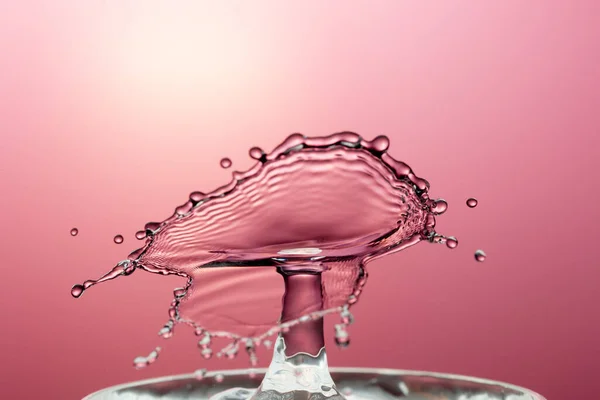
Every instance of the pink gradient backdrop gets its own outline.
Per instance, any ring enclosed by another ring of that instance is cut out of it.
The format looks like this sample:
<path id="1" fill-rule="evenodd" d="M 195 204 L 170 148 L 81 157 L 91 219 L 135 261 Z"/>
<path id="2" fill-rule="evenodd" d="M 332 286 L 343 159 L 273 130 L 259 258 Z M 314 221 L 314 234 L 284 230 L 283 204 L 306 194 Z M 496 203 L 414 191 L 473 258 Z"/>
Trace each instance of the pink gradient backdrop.
<path id="1" fill-rule="evenodd" d="M 175 281 L 141 273 L 91 291 L 76 302 L 68 294 L 71 284 L 100 275 L 138 245 L 132 234 L 148 220 L 163 219 L 194 190 L 208 190 L 228 181 L 231 173 L 218 167 L 219 157 L 230 156 L 238 170 L 252 165 L 246 151 L 255 144 L 270 150 L 292 131 L 316 136 L 349 129 L 370 138 L 382 133 L 392 138 L 391 152 L 432 183 L 432 194 L 449 200 L 449 211 L 437 221 L 441 232 L 458 236 L 461 245 L 455 251 L 425 244 L 374 263 L 362 302 L 356 306 L 350 350 L 330 349 L 331 365 L 406 368 L 461 373 L 507 381 L 537 390 L 553 400 L 595 399 L 600 345 L 598 236 L 600 60 L 600 3 L 596 1 L 263 1 L 1 0 L 0 5 L 0 161 L 2 226 L 0 237 L 3 274 L 0 283 L 0 399 L 75 399 L 107 385 L 196 369 L 246 367 L 246 360 L 203 362 L 186 331 L 163 344 L 155 334 L 164 321 Z M 159 343 L 165 348 L 158 363 L 142 372 L 132 369 L 131 360 Z M 485 264 L 474 263 L 472 253 L 483 247 L 489 256 Z M 478 197 L 481 205 L 472 211 L 463 204 L 468 196 Z M 116 233 L 125 234 L 125 244 L 115 245 L 111 240 Z M 73 225 L 81 230 L 75 239 L 68 234 Z"/>

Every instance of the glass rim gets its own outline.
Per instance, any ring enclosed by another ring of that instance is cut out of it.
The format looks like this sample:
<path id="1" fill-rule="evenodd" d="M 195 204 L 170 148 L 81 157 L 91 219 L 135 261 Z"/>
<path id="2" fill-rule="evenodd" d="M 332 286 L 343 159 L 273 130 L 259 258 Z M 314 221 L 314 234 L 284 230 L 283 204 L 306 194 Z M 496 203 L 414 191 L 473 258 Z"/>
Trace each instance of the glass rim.
<path id="1" fill-rule="evenodd" d="M 453 380 L 477 384 L 484 386 L 497 386 L 521 392 L 525 395 L 531 396 L 532 400 L 547 400 L 542 395 L 529 389 L 516 385 L 496 380 L 489 379 L 457 374 L 426 371 L 383 368 L 339 367 L 328 368 L 332 375 L 359 374 L 373 374 L 387 376 L 412 376 L 417 377 L 422 376 L 441 380 Z M 102 395 L 133 387 L 174 381 L 195 379 L 195 375 L 191 373 L 184 374 L 170 375 L 125 383 L 112 386 L 96 391 L 86 396 L 81 400 L 93 400 Z M 247 376 L 251 372 L 257 376 L 264 375 L 267 370 L 266 368 L 258 368 L 256 369 L 242 369 L 220 370 L 211 371 L 206 373 L 205 378 L 213 378 L 217 375 L 228 376 Z"/>

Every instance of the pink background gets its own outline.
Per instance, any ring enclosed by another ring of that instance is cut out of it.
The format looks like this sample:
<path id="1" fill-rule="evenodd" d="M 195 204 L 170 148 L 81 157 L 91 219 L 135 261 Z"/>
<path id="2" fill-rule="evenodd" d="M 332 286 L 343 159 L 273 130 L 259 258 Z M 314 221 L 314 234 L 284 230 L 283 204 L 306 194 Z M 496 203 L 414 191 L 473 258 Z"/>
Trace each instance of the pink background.
<path id="1" fill-rule="evenodd" d="M 391 137 L 391 154 L 409 163 L 417 173 L 431 182 L 433 195 L 445 198 L 451 207 L 438 221 L 439 231 L 459 237 L 457 250 L 424 244 L 372 264 L 363 299 L 356 307 L 350 350 L 329 349 L 331 365 L 406 368 L 461 373 L 507 381 L 535 389 L 554 400 L 597 399 L 600 346 L 598 235 L 600 60 L 600 3 L 594 0 L 416 1 L 263 1 L 1 0 L 0 5 L 0 161 L 2 226 L 0 240 L 3 273 L 0 282 L 0 399 L 75 399 L 107 385 L 196 369 L 246 367 L 246 360 L 202 362 L 190 334 L 183 333 L 164 343 L 155 334 L 164 321 L 176 279 L 140 274 L 96 288 L 77 301 L 68 294 L 72 284 L 102 274 L 139 244 L 132 236 L 146 221 L 164 218 L 194 190 L 209 190 L 230 180 L 230 171 L 217 167 L 221 156 L 231 157 L 237 170 L 252 165 L 246 151 L 255 144 L 270 150 L 291 132 L 319 135 L 350 129 L 370 139 L 381 133 Z M 132 359 L 159 344 L 165 348 L 158 363 L 141 372 L 131 368 Z M 477 247 L 486 250 L 489 259 L 481 265 L 472 260 Z M 478 209 L 468 209 L 463 202 L 471 195 L 481 200 Z M 126 236 L 122 246 L 111 242 L 117 232 Z M 78 237 L 68 235 L 74 225 L 81 230 Z"/>

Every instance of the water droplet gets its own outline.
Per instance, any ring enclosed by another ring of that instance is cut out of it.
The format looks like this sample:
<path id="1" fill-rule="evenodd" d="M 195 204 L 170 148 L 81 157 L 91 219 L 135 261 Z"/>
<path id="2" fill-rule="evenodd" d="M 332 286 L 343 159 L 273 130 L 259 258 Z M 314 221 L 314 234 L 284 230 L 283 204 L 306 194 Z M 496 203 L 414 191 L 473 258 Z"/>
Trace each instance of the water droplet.
<path id="1" fill-rule="evenodd" d="M 327 392 L 331 390 L 332 388 L 331 386 L 323 385 L 322 384 L 321 389 L 322 391 Z"/>
<path id="2" fill-rule="evenodd" d="M 207 332 L 205 332 L 203 337 L 198 342 L 198 346 L 202 348 L 207 348 L 211 343 L 211 337 L 209 333 Z"/>
<path id="3" fill-rule="evenodd" d="M 79 232 L 78 229 L 79 228 L 72 228 L 70 231 L 71 236 L 77 236 Z"/>
<path id="4" fill-rule="evenodd" d="M 256 160 L 260 160 L 265 154 L 262 149 L 261 149 L 258 147 L 253 147 L 249 150 L 249 154 L 251 158 Z"/>
<path id="5" fill-rule="evenodd" d="M 139 356 L 141 357 L 136 357 L 133 362 L 135 368 L 138 369 L 144 368 L 153 363 L 157 360 L 158 357 L 161 350 L 161 348 L 160 347 L 156 347 L 147 357 Z"/>
<path id="6" fill-rule="evenodd" d="M 437 215 L 443 214 L 447 209 L 448 207 L 448 203 L 444 200 L 442 199 L 438 199 L 433 202 L 431 209 L 431 212 Z"/>
<path id="7" fill-rule="evenodd" d="M 195 191 L 190 194 L 189 198 L 192 202 L 197 203 L 204 199 L 205 198 L 205 194 L 199 191 Z"/>
<path id="8" fill-rule="evenodd" d="M 149 222 L 147 223 L 146 223 L 144 228 L 145 230 L 146 236 L 151 236 L 155 234 L 158 230 L 160 227 L 160 223 L 156 222 Z"/>
<path id="9" fill-rule="evenodd" d="M 346 325 L 352 324 L 354 322 L 354 318 L 350 311 L 346 308 L 344 308 L 340 315 L 341 317 L 342 323 Z"/>
<path id="10" fill-rule="evenodd" d="M 201 350 L 201 354 L 205 359 L 209 359 L 211 358 L 213 353 L 212 349 L 208 348 L 204 348 Z"/>
<path id="11" fill-rule="evenodd" d="M 224 158 L 220 160 L 220 165 L 221 167 L 226 169 L 232 166 L 232 161 L 228 158 Z"/>
<path id="12" fill-rule="evenodd" d="M 165 325 L 158 333 L 158 335 L 164 337 L 162 338 L 168 339 L 172 337 L 173 333 L 173 329 L 174 325 L 173 321 L 168 321 Z"/>
<path id="13" fill-rule="evenodd" d="M 223 382 L 225 377 L 224 376 L 223 374 L 217 374 L 216 376 L 215 374 L 214 380 L 219 383 L 222 383 Z"/>
<path id="14" fill-rule="evenodd" d="M 458 241 L 455 237 L 451 236 L 450 236 L 446 238 L 446 246 L 451 249 L 455 249 L 458 245 Z"/>
<path id="15" fill-rule="evenodd" d="M 335 325 L 335 342 L 338 347 L 343 348 L 347 347 L 349 345 L 350 341 L 349 335 L 346 329 L 346 325 L 342 324 L 339 324 Z"/>
<path id="16" fill-rule="evenodd" d="M 123 243 L 124 239 L 122 235 L 118 234 L 119 235 L 115 235 L 113 239 L 114 241 L 114 243 L 119 244 Z"/>
<path id="17" fill-rule="evenodd" d="M 187 215 L 192 209 L 194 205 L 195 204 L 191 201 L 188 201 L 175 209 L 175 214 L 180 217 Z"/>
<path id="18" fill-rule="evenodd" d="M 74 298 L 78 298 L 83 294 L 84 290 L 85 290 L 83 285 L 77 284 L 73 286 L 71 290 L 71 294 Z"/>
<path id="19" fill-rule="evenodd" d="M 389 147 L 390 142 L 388 137 L 384 136 L 378 136 L 371 141 L 371 146 L 374 150 L 382 153 L 386 151 Z"/>
<path id="20" fill-rule="evenodd" d="M 485 261 L 487 256 L 486 257 L 486 253 L 482 250 L 477 250 L 474 255 L 476 261 L 481 262 Z"/>
<path id="21" fill-rule="evenodd" d="M 471 208 L 475 208 L 478 204 L 478 200 L 474 198 L 468 198 L 466 202 L 467 206 Z"/>
<path id="22" fill-rule="evenodd" d="M 265 340 L 264 339 L 263 344 L 266 349 L 271 349 L 272 345 L 273 344 L 271 340 Z"/>
<path id="23" fill-rule="evenodd" d="M 135 234 L 136 239 L 140 240 L 144 240 L 142 239 L 146 238 L 146 232 L 142 230 L 138 231 Z"/>
<path id="24" fill-rule="evenodd" d="M 206 369 L 199 369 L 194 372 L 194 377 L 195 379 L 200 381 L 204 379 L 206 375 L 207 371 Z"/>

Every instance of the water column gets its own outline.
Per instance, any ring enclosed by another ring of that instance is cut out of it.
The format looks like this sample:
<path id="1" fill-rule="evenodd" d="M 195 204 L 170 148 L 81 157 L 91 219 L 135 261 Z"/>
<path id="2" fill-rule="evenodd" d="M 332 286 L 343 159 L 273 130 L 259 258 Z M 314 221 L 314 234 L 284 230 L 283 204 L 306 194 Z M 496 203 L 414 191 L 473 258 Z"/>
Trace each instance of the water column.
<path id="1" fill-rule="evenodd" d="M 252 399 L 321 399 L 325 398 L 339 400 L 344 399 L 337 390 L 329 373 L 324 342 L 324 323 L 323 318 L 316 318 L 304 317 L 303 322 L 282 330 L 276 341 L 272 361 L 260 387 Z M 281 322 L 285 323 L 313 313 L 317 313 L 323 309 L 322 283 L 321 276 L 322 268 L 320 264 L 304 264 L 280 267 L 278 271 L 283 277 L 285 285 Z"/>

